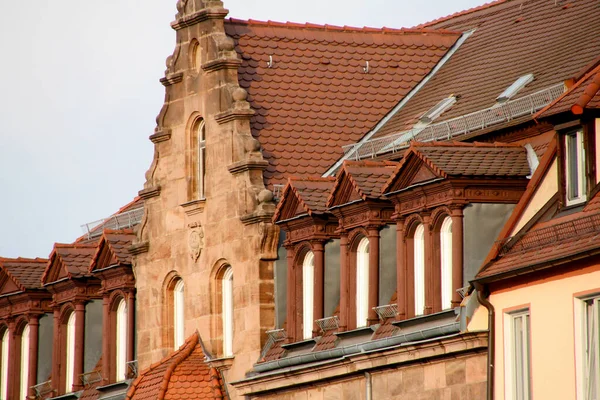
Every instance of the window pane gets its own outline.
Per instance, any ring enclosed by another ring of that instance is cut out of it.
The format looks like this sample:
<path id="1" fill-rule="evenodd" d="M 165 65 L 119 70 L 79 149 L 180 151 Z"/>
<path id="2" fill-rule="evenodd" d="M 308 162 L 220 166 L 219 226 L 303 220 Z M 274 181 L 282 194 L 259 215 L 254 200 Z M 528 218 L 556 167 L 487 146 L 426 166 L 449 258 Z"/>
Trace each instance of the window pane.
<path id="1" fill-rule="evenodd" d="M 28 392 L 28 383 L 29 361 L 29 335 L 30 329 L 28 324 L 24 329 L 22 333 L 21 342 L 21 369 L 20 380 L 21 386 L 20 391 L 20 399 L 27 400 Z"/>
<path id="2" fill-rule="evenodd" d="M 1 353 L 2 351 L 1 360 L 2 361 L 1 370 L 0 394 L 2 397 L 2 399 L 7 399 L 8 383 L 8 373 L 7 375 L 8 370 L 9 350 L 9 333 L 7 328 L 3 335 L 2 340 L 2 344 Z"/>
<path id="3" fill-rule="evenodd" d="M 369 283 L 369 242 L 367 238 L 363 238 L 360 242 L 357 249 L 356 291 L 356 323 L 357 327 L 362 327 L 367 325 L 368 309 Z"/>
<path id="4" fill-rule="evenodd" d="M 416 228 L 414 236 L 414 266 L 415 306 L 415 315 L 421 315 L 424 313 L 425 301 L 425 288 L 424 255 L 424 228 L 422 224 Z"/>
<path id="5" fill-rule="evenodd" d="M 222 279 L 222 299 L 223 341 L 223 352 L 224 356 L 229 356 L 233 355 L 233 277 L 233 272 L 231 267 L 228 267 L 225 272 Z"/>
<path id="6" fill-rule="evenodd" d="M 453 292 L 452 283 L 452 221 L 450 217 L 446 217 L 443 222 L 440 231 L 440 245 L 441 267 L 441 289 L 442 309 L 448 309 L 452 307 L 452 296 Z"/>
<path id="7" fill-rule="evenodd" d="M 307 339 L 312 337 L 313 319 L 314 283 L 314 256 L 312 252 L 309 252 L 305 257 L 303 264 L 303 305 L 303 338 Z"/>
<path id="8" fill-rule="evenodd" d="M 116 324 L 116 341 L 117 339 L 116 348 L 116 382 L 125 379 L 126 369 L 126 361 L 127 363 L 126 354 L 127 332 L 127 312 L 125 300 L 123 298 L 119 304 L 117 311 Z"/>
<path id="9" fill-rule="evenodd" d="M 578 166 L 579 162 L 577 140 L 577 132 L 566 136 L 567 166 L 566 165 L 568 182 L 567 186 L 568 190 L 568 199 L 575 199 L 580 196 L 579 189 L 579 170 Z"/>

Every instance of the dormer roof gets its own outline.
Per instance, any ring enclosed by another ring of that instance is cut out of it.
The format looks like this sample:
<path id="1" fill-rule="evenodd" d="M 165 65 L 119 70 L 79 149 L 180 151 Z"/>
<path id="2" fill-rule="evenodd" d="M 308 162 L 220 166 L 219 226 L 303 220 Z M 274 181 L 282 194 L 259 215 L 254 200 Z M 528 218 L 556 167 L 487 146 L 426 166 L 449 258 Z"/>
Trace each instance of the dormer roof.
<path id="1" fill-rule="evenodd" d="M 0 295 L 4 295 L 20 291 L 24 291 L 30 289 L 41 289 L 41 278 L 48 263 L 48 259 L 37 258 L 33 259 L 25 258 L 0 258 Z"/>
<path id="2" fill-rule="evenodd" d="M 98 243 L 90 265 L 90 272 L 108 267 L 112 265 L 132 265 L 132 258 L 128 250 L 136 236 L 131 229 L 117 230 L 111 230 L 105 229 Z"/>
<path id="3" fill-rule="evenodd" d="M 49 284 L 65 278 L 69 279 L 83 277 L 88 275 L 91 263 L 97 247 L 97 242 L 86 244 L 65 244 L 55 243 L 55 244 L 45 271 L 42 277 L 42 284 Z"/>
<path id="4" fill-rule="evenodd" d="M 284 188 L 282 197 L 277 207 L 274 217 L 274 221 L 282 221 L 302 215 L 306 214 L 310 216 L 326 214 L 327 210 L 326 203 L 336 178 L 297 178 L 293 177 L 288 179 L 288 182 Z"/>
<path id="5" fill-rule="evenodd" d="M 491 144 L 484 143 L 446 142 L 412 142 L 402 160 L 384 186 L 382 191 L 389 193 L 441 179 L 452 177 L 484 177 L 488 178 L 519 177 L 527 177 L 530 173 L 526 149 L 520 145 L 495 143 Z"/>

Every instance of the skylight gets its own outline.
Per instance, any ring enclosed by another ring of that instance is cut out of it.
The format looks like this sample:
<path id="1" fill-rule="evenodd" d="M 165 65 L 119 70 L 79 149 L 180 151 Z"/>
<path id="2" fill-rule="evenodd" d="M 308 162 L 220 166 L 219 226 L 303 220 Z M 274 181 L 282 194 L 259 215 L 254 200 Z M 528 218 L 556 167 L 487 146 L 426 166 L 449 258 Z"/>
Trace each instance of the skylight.
<path id="1" fill-rule="evenodd" d="M 456 96 L 452 95 L 443 99 L 425 113 L 420 117 L 419 122 L 427 124 L 430 123 L 440 116 L 440 115 L 451 107 L 457 100 Z"/>
<path id="2" fill-rule="evenodd" d="M 528 84 L 534 80 L 533 74 L 528 74 L 518 78 L 518 79 L 499 95 L 496 99 L 497 103 L 502 103 L 507 101 L 520 91 L 523 88 Z"/>

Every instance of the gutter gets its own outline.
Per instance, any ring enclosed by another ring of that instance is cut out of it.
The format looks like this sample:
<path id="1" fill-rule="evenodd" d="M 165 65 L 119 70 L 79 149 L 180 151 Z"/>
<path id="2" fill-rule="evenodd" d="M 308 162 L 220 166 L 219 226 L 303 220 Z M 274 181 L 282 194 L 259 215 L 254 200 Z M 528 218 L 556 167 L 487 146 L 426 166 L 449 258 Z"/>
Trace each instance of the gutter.
<path id="1" fill-rule="evenodd" d="M 374 351 L 396 346 L 407 343 L 413 343 L 433 338 L 437 338 L 449 336 L 460 332 L 460 322 L 453 322 L 453 323 L 390 337 L 323 351 L 313 353 L 303 354 L 283 359 L 257 364 L 253 367 L 253 372 L 262 373 L 284 368 L 288 368 L 299 365 L 304 364 L 339 358 L 343 359 L 347 356 Z"/>
<path id="2" fill-rule="evenodd" d="M 494 400 L 494 377 L 495 373 L 494 369 L 495 359 L 495 310 L 493 306 L 489 301 L 489 292 L 484 296 L 483 292 L 484 288 L 482 284 L 478 282 L 473 282 L 477 291 L 477 299 L 488 311 L 488 354 L 487 377 L 487 393 L 486 400 Z"/>
<path id="3" fill-rule="evenodd" d="M 358 143 L 363 143 L 368 140 L 386 124 L 398 111 L 402 109 L 405 105 L 442 67 L 461 46 L 475 31 L 475 29 L 471 29 L 471 30 L 464 32 L 447 52 L 427 75 L 405 96 L 399 102 L 383 119 L 378 122 L 376 126 L 361 139 Z M 324 177 L 328 177 L 333 175 L 338 168 L 342 165 L 343 161 L 349 158 L 355 151 L 351 151 L 344 155 L 331 167 L 321 176 Z"/>

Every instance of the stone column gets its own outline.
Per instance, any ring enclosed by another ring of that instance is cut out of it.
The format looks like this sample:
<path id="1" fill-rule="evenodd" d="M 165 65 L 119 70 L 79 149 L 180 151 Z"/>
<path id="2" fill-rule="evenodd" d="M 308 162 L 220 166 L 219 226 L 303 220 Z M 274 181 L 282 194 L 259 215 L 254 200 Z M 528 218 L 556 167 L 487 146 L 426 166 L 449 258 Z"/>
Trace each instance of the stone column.
<path id="1" fill-rule="evenodd" d="M 404 220 L 399 218 L 396 222 L 396 251 L 397 285 L 397 302 L 398 312 L 397 319 L 402 320 L 406 319 L 407 315 L 406 298 L 407 294 L 406 269 L 406 246 L 404 226 Z"/>
<path id="2" fill-rule="evenodd" d="M 434 276 L 432 255 L 433 245 L 433 241 L 431 225 L 431 217 L 428 215 L 423 215 L 424 239 L 424 261 L 425 293 L 425 310 L 424 314 L 430 314 L 433 312 L 434 292 Z"/>
<path id="3" fill-rule="evenodd" d="M 380 241 L 379 226 L 369 226 L 367 229 L 369 245 L 369 282 L 368 305 L 368 326 L 377 323 L 379 319 L 377 314 L 373 308 L 378 306 L 379 300 L 379 243 Z"/>
<path id="4" fill-rule="evenodd" d="M 131 289 L 128 294 L 127 301 L 127 349 L 126 351 L 127 361 L 130 362 L 135 360 L 135 352 L 134 354 L 135 343 L 135 289 Z M 129 374 L 129 371 L 126 371 L 126 374 Z"/>
<path id="5" fill-rule="evenodd" d="M 348 329 L 349 307 L 349 276 L 348 253 L 348 237 L 347 232 L 342 232 L 340 239 L 340 330 L 343 331 Z"/>
<path id="6" fill-rule="evenodd" d="M 325 266 L 324 243 L 323 241 L 314 241 L 312 244 L 312 249 L 314 257 L 314 288 L 313 311 L 313 319 L 316 320 L 324 318 L 324 270 Z M 316 336 L 319 330 L 317 326 L 313 322 L 313 336 Z"/>
<path id="7" fill-rule="evenodd" d="M 111 330 L 110 307 L 110 303 L 109 296 L 106 292 L 103 297 L 103 322 L 102 329 L 103 333 L 102 344 L 102 355 L 103 359 L 102 366 L 102 384 L 105 385 L 109 384 L 111 379 L 110 361 L 112 357 L 110 349 L 111 345 Z"/>
<path id="8" fill-rule="evenodd" d="M 31 388 L 37 384 L 38 353 L 39 329 L 39 315 L 31 315 L 28 320 L 29 330 L 29 370 L 27 374 L 28 397 L 35 398 L 35 391 Z"/>
<path id="9" fill-rule="evenodd" d="M 297 324 L 295 304 L 296 304 L 296 281 L 295 276 L 296 276 L 294 263 L 295 249 L 291 246 L 287 247 L 287 302 L 286 307 L 287 321 L 286 325 L 288 338 L 289 342 L 294 342 L 297 338 Z"/>
<path id="10" fill-rule="evenodd" d="M 60 367 L 64 368 L 64 362 L 61 364 L 61 352 L 65 345 L 65 340 L 61 336 L 61 332 L 60 309 L 56 307 L 53 311 L 53 339 L 54 345 L 52 355 L 52 362 L 51 385 L 54 391 L 54 395 L 59 395 L 63 382 L 61 382 L 61 374 Z"/>
<path id="11" fill-rule="evenodd" d="M 75 303 L 75 347 L 73 375 L 73 391 L 77 391 L 83 389 L 83 386 L 80 377 L 80 375 L 84 373 L 84 356 L 85 348 L 84 344 L 85 340 L 85 303 L 82 301 Z M 69 391 L 69 387 L 65 390 Z"/>
<path id="12" fill-rule="evenodd" d="M 452 306 L 455 307 L 459 306 L 461 302 L 461 297 L 456 290 L 463 286 L 463 211 L 462 207 L 456 207 L 451 209 L 452 229 L 452 287 L 453 291 L 452 296 Z"/>

